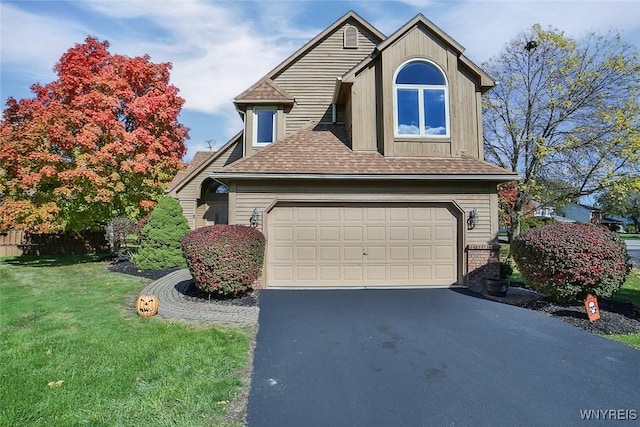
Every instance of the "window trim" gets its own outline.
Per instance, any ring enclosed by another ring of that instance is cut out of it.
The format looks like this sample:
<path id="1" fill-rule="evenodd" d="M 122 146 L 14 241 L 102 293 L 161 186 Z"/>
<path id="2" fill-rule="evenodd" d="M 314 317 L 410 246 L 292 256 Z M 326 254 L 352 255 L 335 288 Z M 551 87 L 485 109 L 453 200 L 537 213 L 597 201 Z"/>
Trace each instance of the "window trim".
<path id="1" fill-rule="evenodd" d="M 355 27 L 351 25 L 346 25 L 343 31 L 343 48 L 346 49 L 358 49 L 358 29 Z M 349 44 L 348 42 L 349 36 L 349 31 L 352 31 L 354 37 L 353 44 Z"/>
<path id="2" fill-rule="evenodd" d="M 273 106 L 253 106 L 252 141 L 252 147 L 263 147 L 267 146 L 276 141 L 277 133 L 277 119 L 278 111 L 277 107 Z M 258 142 L 258 111 L 269 111 L 273 113 L 272 120 L 272 140 L 269 142 Z"/>
<path id="3" fill-rule="evenodd" d="M 398 66 L 393 75 L 393 104 L 394 126 L 394 138 L 421 139 L 439 139 L 437 140 L 449 139 L 451 131 L 450 124 L 450 115 L 449 82 L 446 74 L 438 64 L 430 60 L 423 58 L 414 58 L 404 62 Z M 398 89 L 410 89 L 418 91 L 418 106 L 419 134 L 403 134 L 399 133 L 398 118 Z M 424 132 L 425 117 L 424 104 L 424 94 L 425 90 L 442 90 L 444 93 L 444 109 L 446 133 L 442 135 L 432 134 L 428 134 Z M 445 83 L 444 85 L 402 84 L 397 84 L 396 81 L 399 73 L 404 67 L 413 62 L 423 62 L 436 68 L 443 76 Z"/>

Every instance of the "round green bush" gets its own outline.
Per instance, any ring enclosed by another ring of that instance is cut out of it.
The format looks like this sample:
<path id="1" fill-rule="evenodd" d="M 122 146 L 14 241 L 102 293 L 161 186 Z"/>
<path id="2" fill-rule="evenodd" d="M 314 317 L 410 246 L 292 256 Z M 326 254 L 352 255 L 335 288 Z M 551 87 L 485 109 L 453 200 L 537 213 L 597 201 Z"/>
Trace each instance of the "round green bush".
<path id="1" fill-rule="evenodd" d="M 609 297 L 621 287 L 630 271 L 631 266 L 624 242 L 614 233 L 602 227 L 589 224 L 569 224 L 557 223 L 531 229 L 514 239 L 511 246 L 513 258 L 526 283 L 533 288 L 549 296 L 553 301 L 564 304 L 578 302 L 584 299 L 588 293 L 599 297 Z"/>
<path id="2" fill-rule="evenodd" d="M 181 248 L 181 240 L 190 229 L 178 200 L 171 197 L 162 197 L 152 212 L 147 222 L 142 229 L 139 249 L 134 258 L 135 265 L 141 270 L 172 268 L 184 268 L 186 265 Z"/>
<path id="3" fill-rule="evenodd" d="M 194 230 L 185 235 L 182 241 L 182 249 L 196 286 L 203 291 L 228 296 L 236 296 L 244 293 L 250 289 L 261 273 L 264 259 L 265 241 L 264 235 L 257 229 L 241 225 L 213 225 Z"/>

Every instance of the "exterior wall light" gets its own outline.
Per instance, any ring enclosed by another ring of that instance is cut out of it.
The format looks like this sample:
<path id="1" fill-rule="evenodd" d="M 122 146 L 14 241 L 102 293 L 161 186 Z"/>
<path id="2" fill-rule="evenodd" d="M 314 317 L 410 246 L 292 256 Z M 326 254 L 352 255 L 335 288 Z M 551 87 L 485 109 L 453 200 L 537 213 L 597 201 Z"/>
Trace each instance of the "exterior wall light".
<path id="1" fill-rule="evenodd" d="M 479 218 L 478 214 L 476 209 L 472 209 L 468 214 L 467 223 L 468 229 L 471 230 L 475 228 L 478 222 Z"/>
<path id="2" fill-rule="evenodd" d="M 258 226 L 259 220 L 259 213 L 257 208 L 254 208 L 249 221 L 251 226 L 255 228 L 256 227 Z"/>

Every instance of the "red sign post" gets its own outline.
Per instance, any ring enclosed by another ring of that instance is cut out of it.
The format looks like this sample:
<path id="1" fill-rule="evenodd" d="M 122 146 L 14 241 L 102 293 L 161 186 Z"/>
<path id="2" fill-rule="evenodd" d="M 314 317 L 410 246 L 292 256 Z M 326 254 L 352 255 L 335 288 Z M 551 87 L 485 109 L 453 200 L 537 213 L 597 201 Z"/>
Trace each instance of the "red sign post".
<path id="1" fill-rule="evenodd" d="M 600 313 L 597 298 L 589 293 L 584 301 L 586 311 L 589 319 L 591 322 L 595 322 L 596 320 L 600 319 Z"/>

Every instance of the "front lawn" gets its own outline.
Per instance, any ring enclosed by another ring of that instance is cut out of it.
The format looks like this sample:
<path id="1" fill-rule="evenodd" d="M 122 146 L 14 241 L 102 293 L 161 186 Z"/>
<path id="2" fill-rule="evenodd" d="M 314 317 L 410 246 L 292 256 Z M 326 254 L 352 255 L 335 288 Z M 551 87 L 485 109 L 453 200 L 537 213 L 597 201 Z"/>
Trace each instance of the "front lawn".
<path id="1" fill-rule="evenodd" d="M 0 261 L 0 425 L 228 425 L 241 425 L 240 420 L 230 420 L 226 413 L 246 379 L 246 369 L 253 330 L 220 329 L 202 324 L 171 322 L 158 318 L 140 318 L 133 312 L 133 300 L 147 282 L 141 279 L 107 271 L 105 263 L 86 258 L 5 259 Z"/>

